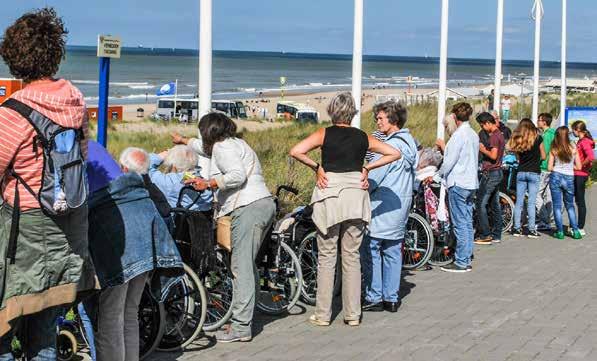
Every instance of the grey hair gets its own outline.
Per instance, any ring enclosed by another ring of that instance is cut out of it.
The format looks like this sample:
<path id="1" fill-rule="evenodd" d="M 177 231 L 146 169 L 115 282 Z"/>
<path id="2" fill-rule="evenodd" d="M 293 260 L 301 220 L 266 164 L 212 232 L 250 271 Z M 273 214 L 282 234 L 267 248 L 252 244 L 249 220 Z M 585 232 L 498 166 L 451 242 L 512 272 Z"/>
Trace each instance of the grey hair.
<path id="1" fill-rule="evenodd" d="M 401 130 L 406 123 L 408 113 L 406 108 L 399 102 L 391 100 L 383 103 L 377 104 L 373 107 L 373 113 L 375 118 L 379 112 L 384 112 L 389 120 L 390 124 L 397 125 Z"/>
<path id="2" fill-rule="evenodd" d="M 356 108 L 355 101 L 350 92 L 342 92 L 335 96 L 330 102 L 327 107 L 327 111 L 330 117 L 333 124 L 341 123 L 350 124 L 355 115 L 359 112 Z"/>
<path id="3" fill-rule="evenodd" d="M 150 162 L 149 158 L 149 154 L 143 149 L 135 147 L 127 147 L 121 154 L 119 159 L 120 165 L 126 167 L 130 172 L 134 172 L 143 175 L 148 173 Z"/>
<path id="4" fill-rule="evenodd" d="M 176 145 L 168 151 L 168 154 L 164 160 L 164 164 L 169 171 L 175 168 L 177 172 L 183 172 L 190 171 L 194 170 L 198 163 L 198 157 L 196 153 L 189 147 L 185 145 Z"/>

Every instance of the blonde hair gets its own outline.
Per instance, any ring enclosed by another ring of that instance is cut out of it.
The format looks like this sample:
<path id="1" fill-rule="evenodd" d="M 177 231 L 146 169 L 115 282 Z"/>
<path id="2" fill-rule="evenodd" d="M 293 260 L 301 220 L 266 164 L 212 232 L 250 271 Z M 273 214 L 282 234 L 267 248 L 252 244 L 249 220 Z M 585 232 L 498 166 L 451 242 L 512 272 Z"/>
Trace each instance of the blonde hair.
<path id="1" fill-rule="evenodd" d="M 350 124 L 355 115 L 359 112 L 356 108 L 355 101 L 350 92 L 342 92 L 335 96 L 330 102 L 327 108 L 327 111 L 330 117 L 333 124 Z"/>
<path id="2" fill-rule="evenodd" d="M 519 123 L 517 127 L 514 131 L 509 141 L 508 140 L 507 148 L 512 151 L 518 153 L 524 152 L 530 150 L 535 142 L 538 135 L 537 129 L 531 120 L 527 118 L 523 118 Z"/>

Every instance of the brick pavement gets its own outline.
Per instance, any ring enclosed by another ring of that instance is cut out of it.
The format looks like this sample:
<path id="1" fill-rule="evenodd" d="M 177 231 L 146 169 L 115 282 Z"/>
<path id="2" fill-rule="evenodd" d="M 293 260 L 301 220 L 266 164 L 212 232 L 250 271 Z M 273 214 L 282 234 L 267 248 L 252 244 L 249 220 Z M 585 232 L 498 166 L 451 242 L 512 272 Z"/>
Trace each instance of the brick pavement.
<path id="1" fill-rule="evenodd" d="M 466 274 L 452 274 L 443 272 L 438 269 L 406 273 L 402 284 L 403 304 L 398 313 L 365 313 L 361 327 L 353 328 L 343 325 L 342 316 L 338 315 L 330 327 L 314 327 L 306 322 L 313 308 L 294 309 L 297 314 L 279 318 L 269 318 L 258 314 L 253 342 L 216 345 L 212 335 L 202 337 L 183 353 L 155 353 L 150 360 L 314 360 L 413 360 L 436 361 L 500 360 L 516 361 L 520 360 L 563 361 L 582 360 L 597 361 L 597 231 L 595 207 L 590 206 L 587 230 L 590 236 L 580 241 L 569 239 L 557 240 L 547 236 L 537 239 L 505 237 L 501 245 L 475 246 L 474 271 Z M 597 204 L 597 186 L 587 194 L 589 205 Z"/>

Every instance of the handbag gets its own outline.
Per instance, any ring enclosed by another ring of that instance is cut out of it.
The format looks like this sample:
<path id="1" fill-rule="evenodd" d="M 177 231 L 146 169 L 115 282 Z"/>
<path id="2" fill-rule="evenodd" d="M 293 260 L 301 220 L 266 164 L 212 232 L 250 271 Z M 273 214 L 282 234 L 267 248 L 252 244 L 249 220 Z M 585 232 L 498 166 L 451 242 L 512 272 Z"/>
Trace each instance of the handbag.
<path id="1" fill-rule="evenodd" d="M 226 215 L 220 217 L 216 219 L 216 240 L 219 246 L 229 252 L 233 251 L 232 250 L 232 237 L 231 233 L 232 217 L 231 215 Z M 233 210 L 235 209 L 237 204 L 240 197 L 240 190 L 233 205 Z M 255 162 L 253 164 L 247 175 L 247 181 L 251 174 L 252 174 Z M 214 211 L 214 216 L 216 213 Z"/>

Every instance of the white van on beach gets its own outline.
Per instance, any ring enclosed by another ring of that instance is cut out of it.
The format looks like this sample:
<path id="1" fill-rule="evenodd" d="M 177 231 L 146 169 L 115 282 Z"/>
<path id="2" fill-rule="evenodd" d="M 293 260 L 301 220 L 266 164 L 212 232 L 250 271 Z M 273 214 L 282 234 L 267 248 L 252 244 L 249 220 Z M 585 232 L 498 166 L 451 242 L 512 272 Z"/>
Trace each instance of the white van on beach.
<path id="1" fill-rule="evenodd" d="M 155 118 L 167 120 L 175 118 L 185 119 L 189 121 L 197 121 L 198 117 L 199 98 L 190 99 L 159 98 L 156 103 L 156 107 Z M 242 101 L 226 100 L 213 100 L 211 105 L 212 111 L 222 112 L 232 118 L 246 119 L 247 115 L 244 103 Z"/>
<path id="2" fill-rule="evenodd" d="M 308 122 L 317 123 L 319 120 L 319 114 L 314 108 L 304 104 L 291 101 L 278 101 L 276 110 L 277 114 L 277 118 L 281 118 L 294 119 L 300 122 Z"/>

